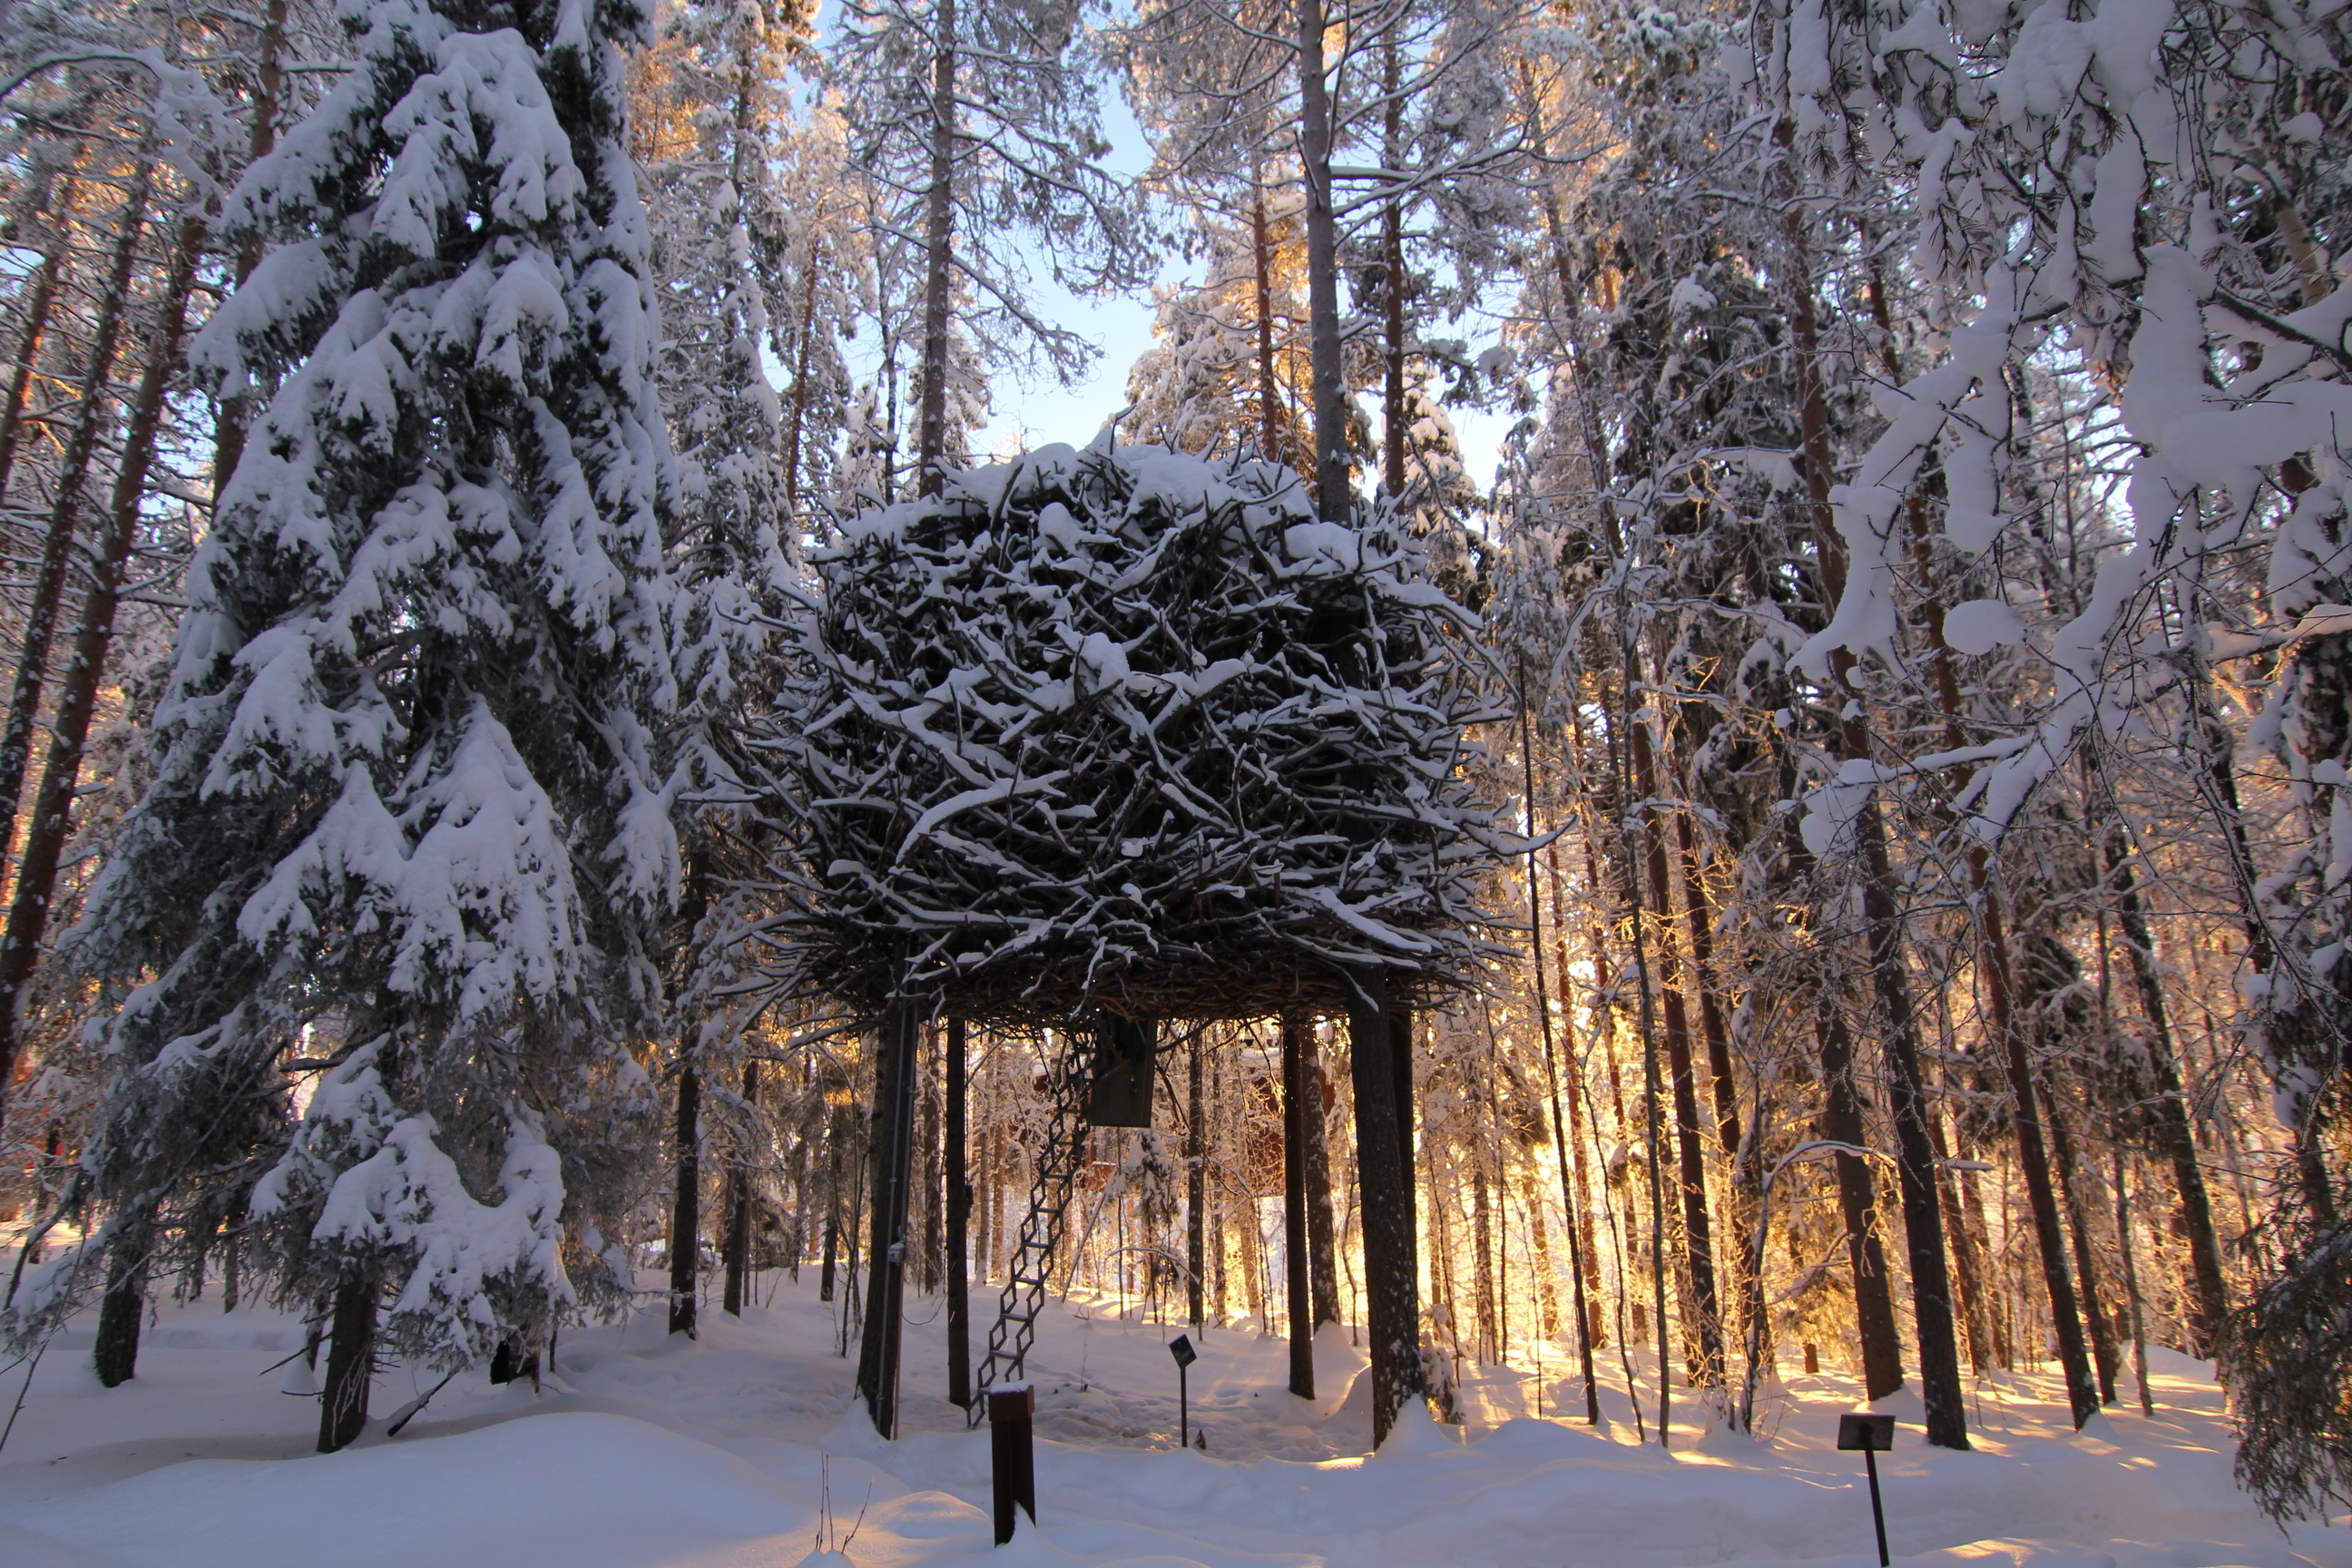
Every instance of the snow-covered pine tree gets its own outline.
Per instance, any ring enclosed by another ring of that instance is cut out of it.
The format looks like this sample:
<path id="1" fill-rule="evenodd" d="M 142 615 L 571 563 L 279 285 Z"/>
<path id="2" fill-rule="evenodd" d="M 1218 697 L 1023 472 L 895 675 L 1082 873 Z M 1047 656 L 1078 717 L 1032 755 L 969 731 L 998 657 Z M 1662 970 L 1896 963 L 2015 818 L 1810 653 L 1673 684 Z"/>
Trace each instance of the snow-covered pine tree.
<path id="1" fill-rule="evenodd" d="M 189 608 L 155 723 L 155 781 L 123 828 L 75 937 L 79 961 L 131 988 L 100 1025 L 118 1066 L 89 1171 L 117 1215 L 149 1215 L 200 1169 L 244 1164 L 285 1295 L 333 1300 L 320 1447 L 341 1447 L 361 1430 L 378 1332 L 415 1359 L 462 1366 L 509 1337 L 536 1340 L 576 1294 L 562 1253 L 594 1258 L 605 1131 L 651 1101 L 624 1039 L 658 1003 L 658 979 L 640 937 L 676 891 L 679 858 L 655 752 L 655 718 L 676 700 L 667 628 L 673 596 L 657 521 L 676 472 L 653 384 L 654 307 L 646 231 L 625 142 L 619 41 L 645 28 L 637 5 L 379 1 L 349 11 L 355 68 L 236 188 L 225 232 L 281 240 L 194 345 L 203 375 L 266 387 L 266 406 L 191 574 Z M 289 1074 L 309 1079 L 307 1108 L 291 1117 Z"/>

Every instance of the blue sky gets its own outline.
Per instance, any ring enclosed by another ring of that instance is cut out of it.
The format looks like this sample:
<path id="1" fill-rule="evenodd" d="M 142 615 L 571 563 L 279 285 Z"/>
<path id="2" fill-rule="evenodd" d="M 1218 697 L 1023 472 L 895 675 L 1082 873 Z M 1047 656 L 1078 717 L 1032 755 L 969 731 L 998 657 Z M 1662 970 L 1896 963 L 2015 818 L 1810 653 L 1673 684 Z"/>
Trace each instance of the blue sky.
<path id="1" fill-rule="evenodd" d="M 1028 448 L 1055 442 L 1083 445 L 1125 404 L 1128 370 L 1151 344 L 1152 309 L 1148 289 L 1130 297 L 1081 298 L 1059 288 L 1041 265 L 1034 297 L 1060 323 L 1078 331 L 1101 352 L 1085 380 L 1065 387 L 1047 370 L 1026 375 L 1008 368 L 992 369 L 992 416 L 978 436 L 974 450 L 985 454 L 1002 450 L 1014 438 Z M 1113 147 L 1104 164 L 1113 173 L 1130 179 L 1144 173 L 1150 156 L 1143 132 L 1122 98 L 1106 84 L 1102 125 Z M 1471 476 L 1482 483 L 1491 480 L 1509 418 L 1463 407 L 1450 410 Z M 1198 279 L 1201 268 L 1171 255 L 1157 279 L 1162 284 Z M 827 3 L 821 26 L 829 34 L 833 6 Z"/>

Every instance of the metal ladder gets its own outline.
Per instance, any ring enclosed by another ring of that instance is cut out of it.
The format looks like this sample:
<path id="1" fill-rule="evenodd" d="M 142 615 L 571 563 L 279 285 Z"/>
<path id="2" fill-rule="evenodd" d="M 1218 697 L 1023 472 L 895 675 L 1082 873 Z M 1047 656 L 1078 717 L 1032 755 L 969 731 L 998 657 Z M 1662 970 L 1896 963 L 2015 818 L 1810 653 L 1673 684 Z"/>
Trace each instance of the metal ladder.
<path id="1" fill-rule="evenodd" d="M 1092 1030 L 1057 1030 L 1061 1049 L 1048 1074 L 1049 1121 L 1034 1173 L 1029 1205 L 1001 1296 L 1001 1304 L 975 1383 L 974 1397 L 966 1411 L 968 1426 L 977 1426 L 986 1415 L 988 1392 L 999 1384 L 1019 1382 L 1045 1300 L 1052 1259 L 1065 1230 L 1066 1208 L 1078 1169 L 1085 1158 L 1091 1125 L 1085 1117 L 1096 1044 Z"/>

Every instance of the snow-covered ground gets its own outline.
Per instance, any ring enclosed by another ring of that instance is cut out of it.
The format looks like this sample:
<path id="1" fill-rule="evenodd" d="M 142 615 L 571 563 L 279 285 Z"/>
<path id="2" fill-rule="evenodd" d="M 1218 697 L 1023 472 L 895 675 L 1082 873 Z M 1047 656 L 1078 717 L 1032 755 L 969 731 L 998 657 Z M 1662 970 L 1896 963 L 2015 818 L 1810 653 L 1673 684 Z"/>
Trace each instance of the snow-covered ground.
<path id="1" fill-rule="evenodd" d="M 0 1563 L 8 1568 L 782 1568 L 812 1562 L 870 1568 L 1090 1564 L 1128 1568 L 1553 1564 L 1596 1568 L 1800 1563 L 1860 1568 L 1875 1562 L 1860 1457 L 1832 1451 L 1836 1413 L 1853 1406 L 1855 1386 L 1842 1375 L 1796 1378 L 1771 1401 L 1765 1441 L 1677 1426 L 1671 1451 L 1634 1444 L 1613 1352 L 1609 1429 L 1549 1420 L 1570 1394 L 1559 1373 L 1465 1375 L 1464 1428 L 1414 1421 L 1374 1458 L 1362 1399 L 1348 1396 L 1363 1358 L 1332 1330 L 1318 1349 L 1319 1404 L 1286 1394 L 1284 1345 L 1244 1326 L 1200 1333 L 1190 1397 L 1207 1452 L 1176 1448 L 1176 1370 L 1163 1344 L 1180 1330 L 1119 1314 L 1116 1300 L 1070 1301 L 1040 1326 L 1039 1530 L 991 1550 L 987 1433 L 968 1433 L 943 1396 L 944 1329 L 932 1299 L 910 1295 L 903 1441 L 880 1444 L 849 1398 L 850 1364 L 833 1354 L 836 1324 L 809 1270 L 736 1321 L 712 1312 L 700 1342 L 667 1339 L 656 1316 L 566 1334 L 541 1392 L 457 1378 L 395 1439 L 383 1420 L 426 1385 L 398 1368 L 378 1381 L 370 1434 L 341 1455 L 315 1457 L 316 1404 L 284 1393 L 299 1329 L 277 1312 L 167 1305 L 145 1334 L 135 1382 L 107 1392 L 89 1374 L 88 1322 L 49 1346 L 0 1458 Z M 1909 1425 L 1882 1468 L 1895 1558 L 1936 1568 L 2352 1568 L 2352 1531 L 2271 1526 L 2230 1484 L 2230 1438 L 2205 1366 L 2158 1352 L 2153 1421 L 2129 1402 L 2081 1436 L 2066 1431 L 2054 1378 L 2023 1376 L 1975 1391 L 1975 1453 L 1929 1452 Z M 845 1556 L 819 1551 L 826 1519 Z M 0 1417 L 23 1378 L 0 1379 Z M 983 1331 L 993 1292 L 973 1300 Z"/>

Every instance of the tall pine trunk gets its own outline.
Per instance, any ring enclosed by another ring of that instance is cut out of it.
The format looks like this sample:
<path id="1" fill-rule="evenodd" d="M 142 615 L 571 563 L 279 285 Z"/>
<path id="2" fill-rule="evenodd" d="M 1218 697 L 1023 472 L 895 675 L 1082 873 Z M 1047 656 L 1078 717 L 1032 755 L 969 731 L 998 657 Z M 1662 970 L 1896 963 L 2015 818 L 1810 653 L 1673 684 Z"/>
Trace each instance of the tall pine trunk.
<path id="1" fill-rule="evenodd" d="M 1336 1226 L 1331 1184 L 1324 1089 L 1325 1083 L 1316 1023 L 1309 1018 L 1302 1026 L 1301 1049 L 1305 1105 L 1304 1144 L 1306 1158 L 1307 1208 L 1313 1321 L 1318 1326 L 1342 1321 L 1339 1286 Z"/>
<path id="2" fill-rule="evenodd" d="M 945 1169 L 945 1309 L 950 1400 L 961 1409 L 969 1405 L 972 1397 L 970 1337 L 968 1241 L 973 1196 L 967 1144 L 967 1026 L 964 1018 L 949 1018 L 945 1026 L 944 1165 Z"/>
<path id="3" fill-rule="evenodd" d="M 1397 1047 L 1385 972 L 1371 967 L 1355 973 L 1350 1014 L 1350 1061 L 1356 1120 L 1359 1205 L 1365 1273 L 1366 1323 L 1372 1379 L 1374 1446 L 1385 1440 L 1406 1400 L 1422 1393 L 1424 1382 L 1419 1350 L 1420 1312 L 1412 1169 L 1407 1142 L 1397 1136 L 1402 1117 L 1410 1116 L 1410 1103 L 1399 1105 Z"/>
<path id="4" fill-rule="evenodd" d="M 912 1168 L 916 1079 L 921 1018 L 918 1003 L 903 995 L 893 998 L 883 1015 L 869 1150 L 872 1190 L 865 1316 L 856 1384 L 877 1433 L 887 1439 L 897 1437 L 902 1307 Z"/>
<path id="5" fill-rule="evenodd" d="M 1407 480 L 1406 443 L 1409 423 L 1405 416 L 1406 365 L 1403 225 L 1402 203 L 1393 192 L 1381 206 L 1382 302 L 1384 306 L 1383 483 L 1392 502 L 1402 504 Z M 1400 58 L 1395 29 L 1403 20 L 1402 8 L 1396 10 L 1381 45 L 1383 111 L 1383 168 L 1402 169 L 1406 155 L 1403 141 Z"/>
<path id="6" fill-rule="evenodd" d="M 1705 1174 L 1703 1134 L 1696 1100 L 1694 1058 L 1679 957 L 1671 930 L 1672 899 L 1665 838 L 1654 807 L 1643 818 L 1643 860 L 1657 921 L 1659 952 L 1658 984 L 1675 1134 L 1676 1174 L 1696 1340 L 1696 1355 L 1690 1368 L 1694 1384 L 1711 1386 L 1721 1381 L 1723 1371 L 1721 1319 Z M 1654 802 L 1658 797 L 1657 769 L 1650 727 L 1637 718 L 1629 727 L 1635 797 Z M 1643 678 L 1640 656 L 1633 654 L 1628 667 L 1638 687 Z M 1638 701 L 1638 689 L 1625 694 L 1629 706 Z"/>
<path id="7" fill-rule="evenodd" d="M 1195 1029 L 1189 1047 L 1187 1065 L 1187 1109 L 1183 1151 L 1186 1176 L 1186 1200 L 1187 1321 L 1199 1330 L 1204 1321 L 1203 1276 L 1206 1247 L 1206 1143 L 1204 1124 L 1203 1049 L 1201 1031 Z"/>
<path id="8" fill-rule="evenodd" d="M 1701 870 L 1689 805 L 1675 814 L 1678 858 L 1691 949 L 1693 986 L 1698 997 L 1702 1037 L 1707 1052 L 1718 1141 L 1730 1174 L 1730 1256 L 1737 1268 L 1732 1284 L 1739 1299 L 1740 1322 L 1748 1362 L 1748 1395 L 1739 1405 L 1738 1425 L 1745 1430 L 1752 1412 L 1752 1394 L 1772 1353 L 1759 1257 L 1750 1261 L 1746 1238 L 1755 1234 L 1762 1208 L 1758 1173 L 1743 1150 L 1737 1087 L 1728 1045 L 1728 1031 L 1718 995 L 1713 945 L 1715 913 Z M 1685 802 L 1695 800 L 1696 789 L 1685 789 Z"/>
<path id="9" fill-rule="evenodd" d="M 819 1301 L 834 1301 L 842 1234 L 843 1154 L 849 1137 L 847 1106 L 836 1109 L 827 1130 L 824 1179 L 824 1212 L 819 1283 Z"/>
<path id="10" fill-rule="evenodd" d="M 365 1429 L 373 1363 L 376 1323 L 375 1279 L 363 1269 L 354 1268 L 346 1274 L 334 1291 L 326 1382 L 320 1398 L 320 1423 L 317 1451 L 331 1454 L 352 1443 Z"/>
<path id="11" fill-rule="evenodd" d="M 63 678 L 16 888 L 0 942 L 0 1113 L 18 1044 L 24 991 L 37 963 L 64 849 L 68 841 L 80 766 L 106 665 L 122 583 L 136 538 L 165 396 L 179 359 L 189 298 L 205 237 L 202 221 L 189 217 L 181 224 L 176 251 L 159 299 L 160 313 L 151 355 L 132 405 L 110 505 L 110 525 L 97 552 L 70 659 Z"/>
<path id="12" fill-rule="evenodd" d="M 2064 1243 L 2026 1047 L 2015 1013 L 2016 986 L 2005 933 L 2006 919 L 2000 889 L 1991 880 L 1990 857 L 1981 845 L 1971 842 L 1965 856 L 1976 910 L 1980 963 L 1990 1026 L 2000 1048 L 2017 1107 L 2012 1121 L 2035 1226 L 2045 1286 L 2076 1427 L 2099 1407 L 2073 1279 L 2067 1269 Z M 1929 590 L 1922 604 L 1922 615 L 1948 746 L 1957 750 L 1966 744 L 1959 722 L 1959 699 L 1955 664 L 1944 637 L 1944 608 L 1934 585 L 1927 510 L 1916 488 L 1906 506 L 1915 563 Z M 1882 368 L 1895 376 L 1889 310 L 1875 268 L 1867 279 L 1873 312 L 1881 331 Z M 1802 283 L 1811 307 L 1810 268 Z"/>
<path id="13" fill-rule="evenodd" d="M 2116 1353 L 2110 1320 L 2102 1312 L 2089 1216 L 2081 1186 L 2084 1175 L 2075 1156 L 2073 1136 L 2061 1098 L 2047 1073 L 2039 1087 L 2049 1110 L 2049 1126 L 2059 1192 L 2063 1196 L 2083 1315 L 2088 1335 L 2100 1404 L 2116 1404 Z"/>
<path id="14" fill-rule="evenodd" d="M 1591 1316 L 1587 1300 L 1583 1238 L 1580 1234 L 1582 1177 L 1580 1151 L 1571 1158 L 1570 1139 L 1574 1088 L 1564 1108 L 1545 964 L 1539 870 L 1536 849 L 1529 848 L 1527 860 L 1530 940 L 1547 1089 L 1547 1118 L 1553 1131 L 1570 1262 L 1579 1364 L 1584 1385 L 1587 1424 L 1599 1426 L 1600 1411 L 1593 1362 Z M 1531 844 L 1537 836 L 1535 773 L 1533 763 L 1532 726 L 1525 670 L 1520 668 L 1520 735 L 1528 829 Z M 1560 942 L 1561 1018 L 1573 1070 L 1575 1037 L 1566 1004 L 1568 981 L 1564 931 Z M 1530 1182 L 1528 1200 L 1531 1226 L 1540 1247 L 1543 1232 L 1537 1195 Z M 1541 1277 L 1548 1282 L 1551 1272 L 1546 1259 Z M 1555 850 L 1555 896 L 1559 889 Z"/>
<path id="15" fill-rule="evenodd" d="M 14 826 L 29 765 L 35 723 L 41 704 L 60 605 L 76 541 L 86 485 L 100 444 L 114 428 L 110 385 L 121 342 L 140 239 L 144 232 L 152 176 L 152 161 L 142 156 L 132 190 L 118 214 L 116 241 L 100 300 L 76 418 L 63 451 L 40 556 L 26 603 L 24 628 L 5 725 L 0 725 L 0 822 Z M 164 313 L 184 312 L 186 288 L 168 286 L 158 305 Z M 0 1079 L 5 1079 L 11 1057 L 0 1054 Z"/>
<path id="16" fill-rule="evenodd" d="M 1324 52 L 1325 15 L 1322 0 L 1297 0 L 1297 36 L 1301 101 L 1301 159 L 1307 205 L 1307 266 L 1308 288 L 1310 363 L 1315 432 L 1314 477 L 1318 516 L 1326 521 L 1347 522 L 1351 515 L 1345 384 L 1337 283 L 1337 242 L 1332 181 L 1333 128 Z"/>
<path id="17" fill-rule="evenodd" d="M 797 529 L 800 471 L 808 399 L 808 384 L 822 245 L 821 237 L 813 237 L 803 286 L 799 334 L 796 345 L 793 395 L 787 421 L 784 484 L 784 513 L 789 525 Z"/>
<path id="18" fill-rule="evenodd" d="M 1262 180 L 1255 189 L 1251 222 L 1254 270 L 1254 304 L 1256 347 L 1257 394 L 1261 457 L 1269 461 L 1281 462 L 1292 460 L 1284 439 L 1276 364 L 1275 321 L 1271 283 L 1272 243 Z"/>
<path id="19" fill-rule="evenodd" d="M 755 1151 L 748 1146 L 740 1152 L 729 1178 L 729 1222 L 725 1246 L 722 1310 L 730 1316 L 741 1315 L 752 1236 L 753 1188 L 751 1157 Z M 755 1127 L 761 1086 L 761 1063 L 751 1060 L 744 1065 L 741 1081 L 745 1112 L 749 1124 Z"/>
<path id="20" fill-rule="evenodd" d="M 942 492 L 953 279 L 951 255 L 957 65 L 956 0 L 940 0 L 932 17 L 935 32 L 929 187 L 925 198 L 925 281 L 921 393 L 919 412 L 917 494 L 924 498 Z"/>
<path id="21" fill-rule="evenodd" d="M 1866 1158 L 1843 1149 L 1834 1155 L 1863 1363 L 1865 1399 L 1875 1402 L 1901 1389 L 1904 1381 L 1899 1334 L 1894 1308 L 1889 1269 L 1877 1227 L 1874 1188 Z M 1822 995 L 1815 1021 L 1824 1092 L 1821 1131 L 1822 1137 L 1858 1151 L 1868 1147 L 1860 1099 L 1853 1079 L 1853 1053 L 1849 1027 L 1838 997 Z"/>
<path id="22" fill-rule="evenodd" d="M 1961 1173 L 1951 1169 L 1952 1154 L 1941 1115 L 1929 1120 L 1932 1144 L 1939 1168 L 1938 1194 L 1946 1226 L 1961 1314 L 1966 1330 L 1972 1368 L 1981 1373 L 1991 1370 L 1998 1361 L 1997 1337 L 1990 1331 L 1986 1284 L 1982 1266 L 1986 1255 L 1969 1220 L 1962 1198 Z"/>
<path id="23" fill-rule="evenodd" d="M 260 58 L 256 76 L 247 159 L 248 165 L 274 151 L 278 119 L 283 99 L 284 71 L 281 61 L 284 46 L 288 0 L 268 0 L 260 40 Z M 239 464 L 247 440 L 250 409 L 247 397 L 232 397 L 222 402 L 215 427 L 212 481 L 215 502 Z M 234 267 L 234 286 L 242 289 L 261 258 L 262 244 L 257 235 L 239 248 Z"/>
<path id="24" fill-rule="evenodd" d="M 1875 796 L 1865 802 L 1853 825 L 1862 863 L 1863 911 L 1897 1146 L 1896 1162 L 1910 1273 L 1927 1439 L 1933 1447 L 1969 1447 L 1952 1300 L 1914 1008 L 1911 1001 L 1900 905 Z M 1846 561 L 1829 498 L 1832 471 L 1827 401 L 1822 377 L 1805 214 L 1793 210 L 1787 220 L 1795 266 L 1790 282 L 1790 323 L 1806 486 L 1825 604 L 1835 605 L 1845 590 Z M 1838 727 L 1842 761 L 1868 763 L 1870 741 L 1851 677 L 1854 657 L 1842 647 L 1832 651 L 1832 677 L 1853 700 Z M 1783 124 L 1784 145 L 1794 131 Z"/>
<path id="25" fill-rule="evenodd" d="M 108 1252 L 108 1272 L 95 1335 L 93 1371 L 103 1387 L 114 1388 L 134 1376 L 142 1319 L 146 1308 L 145 1286 L 155 1237 L 155 1213 L 152 1204 L 122 1215 Z"/>
<path id="26" fill-rule="evenodd" d="M 1286 1015 L 1280 1023 L 1284 1123 L 1283 1138 L 1285 1252 L 1289 1349 L 1289 1392 L 1309 1401 L 1317 1397 L 1312 1351 L 1314 1328 L 1307 1214 L 1306 1134 L 1307 1089 L 1302 1038 L 1308 1026 L 1304 1017 Z"/>
<path id="27" fill-rule="evenodd" d="M 669 1290 L 668 1331 L 696 1337 L 699 1221 L 700 1172 L 699 1073 L 690 1056 L 679 1070 L 675 1108 L 674 1149 L 674 1191 L 669 1241 Z"/>
<path id="28" fill-rule="evenodd" d="M 2150 1035 L 2145 1047 L 2158 1094 L 2148 1106 L 2150 1139 L 2171 1170 L 2179 1217 L 2189 1257 L 2192 1295 L 2185 1322 L 2192 1355 L 2211 1357 L 2221 1326 L 2228 1320 L 2229 1303 L 2211 1207 L 2190 1122 L 2167 1002 L 2156 963 L 2154 940 L 2123 824 L 2111 800 L 2103 803 L 2106 820 L 2101 841 L 2106 882 L 2113 898 L 2135 986 Z M 2086 771 L 2104 784 L 2095 747 L 2085 757 Z"/>
<path id="29" fill-rule="evenodd" d="M 24 416 L 68 247 L 65 234 L 56 235 L 36 275 L 5 408 L 0 406 L 0 500 L 4 500 L 24 427 Z"/>

